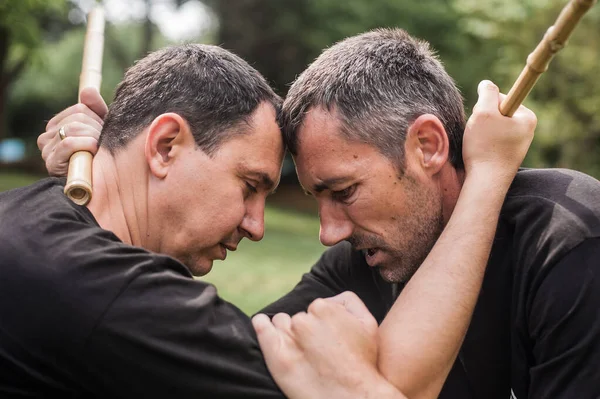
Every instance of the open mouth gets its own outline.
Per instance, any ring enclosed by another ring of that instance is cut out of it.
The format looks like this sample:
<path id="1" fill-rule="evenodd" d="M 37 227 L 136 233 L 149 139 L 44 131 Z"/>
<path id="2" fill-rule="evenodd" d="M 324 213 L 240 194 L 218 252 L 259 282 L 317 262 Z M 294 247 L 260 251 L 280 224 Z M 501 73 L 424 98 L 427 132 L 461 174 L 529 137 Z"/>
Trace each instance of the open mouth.
<path id="1" fill-rule="evenodd" d="M 370 248 L 363 250 L 364 255 L 367 262 L 370 266 L 374 266 L 375 264 L 375 259 L 380 250 L 379 248 Z"/>

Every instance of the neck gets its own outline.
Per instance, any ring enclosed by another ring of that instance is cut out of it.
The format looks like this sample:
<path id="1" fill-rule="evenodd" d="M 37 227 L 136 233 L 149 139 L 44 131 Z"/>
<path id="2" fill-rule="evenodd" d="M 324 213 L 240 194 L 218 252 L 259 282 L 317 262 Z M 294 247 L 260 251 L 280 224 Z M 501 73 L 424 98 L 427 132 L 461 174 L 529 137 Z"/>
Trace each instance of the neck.
<path id="1" fill-rule="evenodd" d="M 121 157 L 119 153 L 114 156 L 102 147 L 94 158 L 93 165 L 93 198 L 87 206 L 101 227 L 112 232 L 124 243 L 149 249 L 149 244 L 146 239 L 147 235 L 147 179 L 143 179 L 144 174 L 139 161 L 128 152 Z"/>
<path id="2" fill-rule="evenodd" d="M 448 163 L 440 170 L 440 182 L 442 190 L 442 211 L 444 223 L 445 225 L 447 223 L 456 205 L 465 177 L 464 170 L 458 170 Z"/>

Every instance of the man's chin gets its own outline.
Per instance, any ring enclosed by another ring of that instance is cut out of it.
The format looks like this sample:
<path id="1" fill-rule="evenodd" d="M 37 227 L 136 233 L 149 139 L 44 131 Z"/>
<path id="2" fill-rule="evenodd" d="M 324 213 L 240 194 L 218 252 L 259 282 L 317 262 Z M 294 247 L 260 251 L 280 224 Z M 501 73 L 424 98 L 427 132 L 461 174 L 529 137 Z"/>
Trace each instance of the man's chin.
<path id="1" fill-rule="evenodd" d="M 192 274 L 196 277 L 201 277 L 209 273 L 212 269 L 213 264 L 213 260 L 201 259 L 203 260 L 197 260 L 186 265 L 190 270 Z"/>
<path id="2" fill-rule="evenodd" d="M 378 265 L 377 268 L 378 271 L 383 280 L 389 283 L 404 283 L 408 281 L 414 274 L 416 271 L 415 267 L 413 271 L 408 267 L 396 267 L 388 265 Z"/>

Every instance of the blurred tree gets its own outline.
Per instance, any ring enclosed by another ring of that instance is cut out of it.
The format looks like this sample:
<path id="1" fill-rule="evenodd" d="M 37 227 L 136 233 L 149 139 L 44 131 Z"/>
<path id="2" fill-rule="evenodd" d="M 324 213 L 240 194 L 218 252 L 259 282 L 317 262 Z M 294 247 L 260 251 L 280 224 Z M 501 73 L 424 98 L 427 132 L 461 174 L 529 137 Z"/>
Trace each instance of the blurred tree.
<path id="1" fill-rule="evenodd" d="M 574 32 L 566 47 L 558 53 L 525 102 L 527 106 L 536 112 L 539 121 L 535 139 L 526 159 L 527 166 L 550 167 L 568 167 L 584 171 L 600 179 L 600 81 L 596 78 L 600 71 L 600 8 L 596 6 L 586 14 Z M 457 5 L 466 16 L 466 27 L 475 35 L 492 40 L 497 49 L 497 57 L 489 66 L 489 70 L 504 92 L 507 92 L 525 64 L 527 56 L 541 40 L 545 32 L 554 22 L 567 0 L 457 0 Z"/>
<path id="2" fill-rule="evenodd" d="M 285 94 L 289 83 L 326 47 L 344 38 L 373 28 L 398 26 L 404 28 L 412 34 L 430 41 L 443 59 L 462 58 L 470 48 L 471 35 L 464 34 L 459 23 L 461 17 L 454 9 L 450 0 L 422 0 L 418 2 L 411 0 L 349 0 L 342 2 L 335 0 L 298 0 L 292 1 L 270 0 L 204 0 L 214 9 L 219 21 L 218 43 L 231 50 L 250 62 L 266 76 L 281 94 Z"/>
<path id="3" fill-rule="evenodd" d="M 11 90 L 8 111 L 10 117 L 8 123 L 9 130 L 22 138 L 33 140 L 43 130 L 47 120 L 60 110 L 74 103 L 77 99 L 79 76 L 81 69 L 83 43 L 85 35 L 85 26 L 80 25 L 61 36 L 61 40 L 47 45 L 37 54 L 43 61 L 25 69 Z M 122 79 L 124 72 L 123 62 L 127 62 L 128 68 L 139 55 L 144 41 L 143 27 L 140 23 L 108 25 L 115 39 L 119 41 L 120 58 L 116 57 L 111 46 L 106 43 L 104 52 L 101 94 L 109 103 L 117 85 Z M 159 33 L 154 35 L 153 46 L 162 47 L 169 44 L 166 38 Z"/>
<path id="4" fill-rule="evenodd" d="M 0 4 L 0 140 L 5 134 L 5 109 L 7 93 L 10 85 L 14 82 L 25 67 L 31 61 L 42 46 L 44 36 L 55 37 L 62 29 L 64 17 L 66 6 L 66 0 L 3 0 Z"/>
<path id="5" fill-rule="evenodd" d="M 86 15 L 96 0 L 70 0 L 65 6 L 52 14 L 59 14 L 57 21 L 59 28 L 50 37 L 48 29 L 44 31 L 43 43 L 36 51 L 36 62 L 27 64 L 18 78 L 14 82 L 8 96 L 10 100 L 7 105 L 7 126 L 12 135 L 26 139 L 29 144 L 28 148 L 37 160 L 34 139 L 43 130 L 47 120 L 60 110 L 74 103 L 77 99 L 78 81 L 81 67 Z M 103 4 L 106 12 L 105 41 L 103 63 L 102 96 L 109 102 L 118 83 L 122 79 L 124 71 L 135 61 L 154 49 L 166 46 L 171 43 L 160 31 L 154 20 L 159 6 L 172 5 L 174 9 L 192 0 L 139 0 L 137 4 L 145 7 L 144 12 L 138 14 L 132 13 L 128 20 L 115 24 L 110 21 L 111 1 L 105 0 Z M 8 0 L 16 3 L 21 0 Z M 36 0 L 42 3 L 46 0 Z"/>
<path id="6" fill-rule="evenodd" d="M 483 39 L 465 30 L 462 23 L 462 14 L 455 9 L 452 0 L 349 0 L 342 2 L 335 0 L 204 0 L 214 10 L 219 22 L 217 42 L 241 56 L 262 72 L 281 95 L 286 95 L 288 86 L 323 49 L 346 37 L 379 27 L 401 27 L 413 35 L 429 41 L 435 49 L 453 77 L 472 103 L 476 98 L 476 87 L 479 76 L 484 77 L 491 54 L 484 51 Z M 284 182 L 296 182 L 289 156 L 284 171 Z M 468 62 L 474 48 L 478 49 L 478 62 Z"/>
<path id="7" fill-rule="evenodd" d="M 190 0 L 142 0 L 144 11 L 144 15 L 142 19 L 132 24 L 138 27 L 139 32 L 129 31 L 137 37 L 137 47 L 132 53 L 129 41 L 122 40 L 123 36 L 120 36 L 123 32 L 111 24 L 107 25 L 105 32 L 106 49 L 110 52 L 122 70 L 126 70 L 132 64 L 134 60 L 141 58 L 156 48 L 155 42 L 160 35 L 160 31 L 152 19 L 152 10 L 157 4 L 171 1 L 176 7 L 180 7 Z M 108 0 L 104 0 L 105 7 L 109 4 Z"/>
<path id="8" fill-rule="evenodd" d="M 241 56 L 263 73 L 281 95 L 285 95 L 288 85 L 324 48 L 341 39 L 377 27 L 399 26 L 417 37 L 427 40 L 437 51 L 446 68 L 463 92 L 466 107 L 469 111 L 477 100 L 476 85 L 483 79 L 491 79 L 498 84 L 503 92 L 507 92 L 525 64 L 526 57 L 538 43 L 544 32 L 554 21 L 567 0 L 349 0 L 342 2 L 335 0 L 204 0 L 214 9 L 219 21 L 217 42 Z M 600 148 L 600 84 L 596 77 L 600 69 L 600 9 L 596 6 L 584 19 L 566 48 L 560 52 L 525 103 L 537 113 L 539 121 L 536 138 L 526 161 L 527 166 L 569 166 L 600 177 L 600 162 L 598 155 Z"/>

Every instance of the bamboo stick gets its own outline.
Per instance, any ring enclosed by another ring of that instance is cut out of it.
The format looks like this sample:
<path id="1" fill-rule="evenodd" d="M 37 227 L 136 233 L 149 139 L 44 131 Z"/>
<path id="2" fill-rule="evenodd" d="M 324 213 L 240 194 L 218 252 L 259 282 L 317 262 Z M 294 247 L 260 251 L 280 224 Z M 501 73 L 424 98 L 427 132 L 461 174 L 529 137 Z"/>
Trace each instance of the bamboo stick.
<path id="1" fill-rule="evenodd" d="M 83 55 L 82 69 L 79 84 L 79 103 L 81 91 L 87 87 L 93 87 L 100 90 L 102 75 L 102 62 L 104 39 L 104 28 L 105 22 L 103 8 L 97 7 L 89 13 Z M 70 157 L 67 181 L 64 191 L 67 196 L 74 202 L 79 205 L 85 205 L 92 199 L 92 154 L 86 151 L 77 151 Z"/>
<path id="2" fill-rule="evenodd" d="M 566 45 L 567 40 L 578 23 L 584 14 L 592 7 L 596 0 L 571 0 L 562 10 L 553 26 L 548 29 L 542 40 L 531 54 L 528 56 L 526 65 L 507 95 L 500 105 L 500 111 L 503 115 L 511 117 L 525 99 L 537 81 L 540 75 L 547 70 L 548 66 L 554 55 Z"/>

